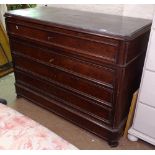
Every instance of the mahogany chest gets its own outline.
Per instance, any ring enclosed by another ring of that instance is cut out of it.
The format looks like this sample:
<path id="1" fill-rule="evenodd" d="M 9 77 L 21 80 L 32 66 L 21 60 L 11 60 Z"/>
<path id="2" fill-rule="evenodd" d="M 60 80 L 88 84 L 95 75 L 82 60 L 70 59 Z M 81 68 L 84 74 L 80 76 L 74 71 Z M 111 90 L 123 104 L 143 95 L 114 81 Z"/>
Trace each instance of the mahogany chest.
<path id="1" fill-rule="evenodd" d="M 16 83 L 15 82 L 17 97 L 25 98 L 42 107 L 45 108 L 108 141 L 111 146 L 117 146 L 120 135 L 122 135 L 131 101 L 132 95 L 139 86 L 149 35 L 151 23 L 150 20 L 127 17 L 71 10 L 66 9 L 50 8 L 41 7 L 41 8 L 17 10 L 5 13 L 7 32 L 8 32 L 13 59 Z"/>

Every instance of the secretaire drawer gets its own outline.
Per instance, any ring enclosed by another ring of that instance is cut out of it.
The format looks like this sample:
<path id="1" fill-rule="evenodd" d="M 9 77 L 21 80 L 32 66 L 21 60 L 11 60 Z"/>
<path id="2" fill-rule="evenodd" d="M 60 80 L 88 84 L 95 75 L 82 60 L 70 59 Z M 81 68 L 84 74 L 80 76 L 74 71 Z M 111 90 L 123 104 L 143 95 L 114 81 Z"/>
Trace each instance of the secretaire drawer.
<path id="1" fill-rule="evenodd" d="M 72 91 L 76 93 L 81 94 L 86 97 L 96 101 L 97 102 L 98 102 L 101 104 L 105 104 L 111 106 L 112 106 L 113 100 L 113 90 L 109 89 L 111 88 L 106 88 L 90 81 L 88 80 L 83 79 L 69 73 L 62 71 L 58 69 L 41 64 L 30 59 L 29 59 L 14 55 L 15 64 L 15 68 L 19 67 L 31 72 L 37 74 L 46 78 L 47 79 L 51 80 L 58 85 L 62 85 L 61 86 L 71 90 Z"/>
<path id="2" fill-rule="evenodd" d="M 48 44 L 52 44 L 58 47 L 65 48 L 72 51 L 76 51 L 75 55 L 76 54 L 81 54 L 87 56 L 88 56 L 94 59 L 95 58 L 102 59 L 109 62 L 116 63 L 116 57 L 118 53 L 118 44 L 116 44 L 100 41 L 91 40 L 77 37 L 78 36 L 72 36 L 58 32 L 51 32 L 44 30 L 31 27 L 8 22 L 7 24 L 7 28 L 8 32 L 19 36 L 24 37 L 38 41 L 40 41 Z"/>
<path id="3" fill-rule="evenodd" d="M 21 42 L 20 41 L 10 40 L 10 42 L 12 46 L 13 52 L 20 55 L 21 54 L 27 57 L 29 57 L 46 63 L 49 65 L 53 65 L 59 67 L 60 67 L 63 69 L 71 71 L 80 76 L 82 76 L 96 82 L 107 86 L 111 88 L 115 87 L 114 86 L 115 78 L 115 70 L 106 67 L 98 66 L 96 65 L 91 63 L 87 63 L 83 61 L 81 61 L 72 57 L 64 56 L 66 55 L 59 54 L 59 51 L 54 51 L 50 50 L 50 51 L 45 49 L 39 48 L 36 46 L 32 46 L 32 45 Z M 23 48 L 24 46 L 24 50 Z"/>
<path id="4" fill-rule="evenodd" d="M 16 76 L 18 80 L 17 79 L 17 84 L 20 84 L 32 90 L 33 90 L 34 88 L 35 92 L 39 91 L 57 101 L 61 103 L 62 104 L 68 105 L 88 114 L 101 120 L 108 122 L 111 120 L 111 108 L 104 107 L 90 101 L 85 98 L 79 96 L 67 90 L 57 86 L 53 84 L 43 80 L 39 78 L 25 72 L 19 71 L 21 70 L 16 70 Z"/>
<path id="5" fill-rule="evenodd" d="M 148 105 L 155 108 L 155 81 L 154 83 L 155 77 L 155 73 L 151 71 L 145 70 L 143 71 L 143 75 L 144 73 L 141 85 L 141 90 L 139 94 L 139 101 Z"/>
<path id="6" fill-rule="evenodd" d="M 143 133 L 148 136 L 154 139 L 155 139 L 155 123 L 152 123 L 155 121 L 153 121 L 155 117 L 155 110 L 154 108 L 138 102 L 136 106 L 137 106 L 136 112 L 133 124 L 133 128 L 141 133 Z"/>

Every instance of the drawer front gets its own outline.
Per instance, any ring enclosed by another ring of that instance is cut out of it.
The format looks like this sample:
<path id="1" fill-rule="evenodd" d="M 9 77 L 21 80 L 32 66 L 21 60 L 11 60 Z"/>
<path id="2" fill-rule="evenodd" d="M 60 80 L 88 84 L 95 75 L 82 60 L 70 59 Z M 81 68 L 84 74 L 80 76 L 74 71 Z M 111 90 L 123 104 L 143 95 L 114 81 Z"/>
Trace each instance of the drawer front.
<path id="1" fill-rule="evenodd" d="M 97 82 L 110 87 L 113 88 L 114 83 L 115 71 L 111 69 L 104 67 L 98 66 L 80 61 L 74 58 L 65 56 L 59 54 L 59 51 L 53 52 L 55 51 L 48 51 L 44 49 L 40 48 L 38 48 L 29 44 L 25 44 L 21 42 L 17 41 L 11 40 L 11 43 L 13 51 L 18 54 L 23 54 L 32 58 L 37 59 L 46 63 L 50 65 L 54 65 L 73 72 L 76 73 L 80 74 L 80 75 L 92 80 L 94 80 Z"/>
<path id="2" fill-rule="evenodd" d="M 16 70 L 16 74 L 17 84 L 21 84 L 35 91 L 40 91 L 49 97 L 63 104 L 70 106 L 79 110 L 92 116 L 97 118 L 101 120 L 105 120 L 108 123 L 111 118 L 111 109 L 109 108 L 104 108 L 104 107 L 91 102 L 92 101 L 90 101 L 71 92 L 67 90 L 50 83 L 37 77 L 32 75 L 25 72 L 22 72 L 18 70 Z"/>
<path id="3" fill-rule="evenodd" d="M 95 58 L 102 59 L 109 62 L 116 63 L 117 56 L 118 52 L 118 45 L 116 44 L 104 42 L 95 41 L 76 37 L 77 36 L 69 36 L 66 34 L 61 34 L 61 32 L 50 32 L 43 30 L 26 26 L 14 24 L 15 23 L 7 23 L 7 29 L 9 33 L 15 34 L 22 37 L 25 37 L 39 41 L 49 44 L 52 44 L 58 47 L 60 47 L 72 50 L 73 51 L 77 51 L 73 53 L 76 54 L 81 54 L 86 56 L 86 55 L 92 58 Z"/>
<path id="4" fill-rule="evenodd" d="M 154 16 L 152 25 L 152 29 L 155 29 L 155 16 Z"/>
<path id="5" fill-rule="evenodd" d="M 155 107 L 155 72 L 153 72 L 145 70 L 144 73 L 144 77 L 142 81 L 142 84 L 140 93 L 139 97 L 140 95 L 139 99 L 140 101 L 153 107 Z"/>
<path id="6" fill-rule="evenodd" d="M 155 138 L 155 125 L 154 121 L 155 115 L 155 109 L 146 105 L 139 103 L 138 102 L 136 113 L 135 115 L 133 127 L 137 130 L 153 138 Z"/>
<path id="7" fill-rule="evenodd" d="M 150 70 L 155 71 L 155 59 L 154 61 L 155 55 L 155 30 L 152 30 L 151 32 L 148 48 L 148 56 L 145 58 L 147 58 L 146 63 L 146 68 Z"/>
<path id="8" fill-rule="evenodd" d="M 36 73 L 51 80 L 56 83 L 62 85 L 67 88 L 88 97 L 100 102 L 101 103 L 111 106 L 113 101 L 113 92 L 111 89 L 105 88 L 89 81 L 75 76 L 69 73 L 59 70 L 55 68 L 50 67 L 36 62 L 29 59 L 17 56 L 14 55 L 15 65 L 25 69 L 34 73 Z"/>

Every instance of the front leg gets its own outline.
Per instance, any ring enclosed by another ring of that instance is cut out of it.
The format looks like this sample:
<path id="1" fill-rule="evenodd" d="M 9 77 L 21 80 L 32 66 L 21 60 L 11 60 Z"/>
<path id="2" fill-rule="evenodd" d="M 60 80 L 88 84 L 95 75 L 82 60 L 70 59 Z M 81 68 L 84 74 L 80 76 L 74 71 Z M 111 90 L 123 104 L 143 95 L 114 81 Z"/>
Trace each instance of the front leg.
<path id="1" fill-rule="evenodd" d="M 119 141 L 108 141 L 108 144 L 112 147 L 117 147 L 119 143 L 117 142 Z"/>

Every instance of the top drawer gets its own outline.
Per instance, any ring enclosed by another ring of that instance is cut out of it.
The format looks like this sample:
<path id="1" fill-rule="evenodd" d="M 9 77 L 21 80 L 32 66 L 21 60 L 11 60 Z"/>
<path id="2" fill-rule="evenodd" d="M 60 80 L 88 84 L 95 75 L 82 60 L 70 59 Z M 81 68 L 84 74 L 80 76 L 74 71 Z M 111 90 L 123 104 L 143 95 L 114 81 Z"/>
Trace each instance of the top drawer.
<path id="1" fill-rule="evenodd" d="M 57 47 L 67 49 L 69 53 L 70 52 L 77 54 L 89 57 L 94 59 L 94 58 L 106 61 L 107 62 L 116 63 L 116 58 L 118 51 L 118 42 L 113 42 L 109 40 L 109 42 L 105 41 L 96 41 L 91 39 L 81 38 L 76 36 L 72 36 L 68 34 L 66 34 L 59 32 L 50 32 L 45 30 L 17 24 L 8 22 L 7 25 L 7 29 L 9 33 L 13 34 L 30 39 L 36 40 L 44 43 L 53 45 Z"/>

